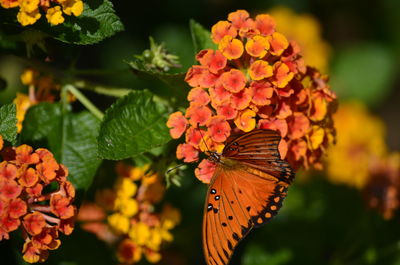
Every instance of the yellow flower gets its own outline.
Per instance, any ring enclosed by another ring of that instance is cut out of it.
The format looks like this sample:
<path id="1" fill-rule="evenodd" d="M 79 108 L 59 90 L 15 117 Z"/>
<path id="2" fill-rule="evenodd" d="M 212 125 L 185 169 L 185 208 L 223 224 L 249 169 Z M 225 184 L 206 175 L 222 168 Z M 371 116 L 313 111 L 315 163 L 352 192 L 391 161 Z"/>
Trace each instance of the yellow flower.
<path id="1" fill-rule="evenodd" d="M 21 11 L 28 13 L 31 13 L 35 11 L 38 11 L 40 0 L 19 0 L 20 10 Z"/>
<path id="2" fill-rule="evenodd" d="M 275 7 L 269 11 L 270 15 L 275 19 L 277 27 L 277 31 L 281 32 L 288 37 L 289 40 L 295 40 L 300 45 L 304 59 L 308 65 L 315 67 L 321 70 L 321 72 L 326 72 L 328 66 L 330 53 L 331 49 L 327 42 L 322 39 L 320 25 L 316 18 L 307 14 L 297 14 L 287 7 Z"/>
<path id="3" fill-rule="evenodd" d="M 354 103 L 345 103 L 341 104 L 339 110 L 334 116 L 334 120 L 337 130 L 337 143 L 328 151 L 327 166 L 328 177 L 333 183 L 344 184 L 358 188 L 364 187 L 368 180 L 369 176 L 369 165 L 376 159 L 381 157 L 386 153 L 385 136 L 385 127 L 383 123 L 379 118 L 372 115 L 368 112 L 365 106 L 360 103 L 352 102 Z"/>
<path id="4" fill-rule="evenodd" d="M 31 102 L 28 96 L 28 95 L 21 93 L 17 93 L 16 97 L 13 102 L 16 106 L 16 110 L 17 114 L 16 113 L 17 121 L 17 125 L 18 133 L 20 133 L 22 129 L 22 125 L 26 112 L 33 104 L 33 102 Z"/>
<path id="5" fill-rule="evenodd" d="M 115 201 L 115 205 L 114 209 L 117 210 L 119 210 L 124 216 L 131 217 L 135 215 L 138 212 L 139 208 L 138 204 L 136 200 L 131 198 L 121 198 L 117 197 Z"/>
<path id="6" fill-rule="evenodd" d="M 150 230 L 150 235 L 147 241 L 146 242 L 146 246 L 151 249 L 155 251 L 158 251 L 162 242 L 162 231 L 160 228 L 156 227 Z"/>
<path id="7" fill-rule="evenodd" d="M 83 11 L 83 2 L 80 0 L 62 0 L 58 2 L 60 2 L 63 8 L 63 12 L 67 15 L 71 15 L 72 14 L 75 16 L 80 16 Z"/>
<path id="8" fill-rule="evenodd" d="M 137 245 L 144 246 L 148 241 L 150 237 L 150 233 L 151 233 L 150 229 L 148 225 L 142 222 L 137 222 L 139 223 L 134 224 L 129 231 L 129 236 Z"/>
<path id="9" fill-rule="evenodd" d="M 120 233 L 127 233 L 129 229 L 129 223 L 130 225 L 129 218 L 119 213 L 115 213 L 111 215 L 107 218 L 109 225 L 115 230 Z"/>
<path id="10" fill-rule="evenodd" d="M 137 190 L 137 186 L 132 180 L 128 178 L 122 177 L 117 184 L 117 197 L 122 198 L 129 198 L 135 195 Z"/>
<path id="11" fill-rule="evenodd" d="M 32 69 L 28 68 L 26 69 L 25 69 L 23 73 L 22 73 L 20 77 L 21 81 L 24 85 L 32 85 L 34 84 L 36 79 L 38 75 L 38 72 Z"/>
<path id="12" fill-rule="evenodd" d="M 158 263 L 161 259 L 161 254 L 155 251 L 153 251 L 150 249 L 146 249 L 145 252 L 145 256 L 147 260 L 151 263 Z"/>
<path id="13" fill-rule="evenodd" d="M 175 208 L 168 204 L 166 204 L 165 206 L 164 204 L 163 211 L 161 217 L 162 225 L 164 228 L 169 230 L 173 228 L 179 223 L 181 219 L 181 215 L 179 210 Z"/>
<path id="14" fill-rule="evenodd" d="M 57 25 L 62 23 L 64 22 L 64 18 L 62 15 L 61 7 L 60 6 L 56 6 L 52 8 L 49 8 L 47 11 L 46 17 L 49 23 L 53 25 Z"/>
<path id="15" fill-rule="evenodd" d="M 22 7 L 21 9 L 17 15 L 17 19 L 20 24 L 24 26 L 30 25 L 35 23 L 41 16 L 38 9 L 33 11 L 34 12 L 26 12 L 22 11 Z"/>

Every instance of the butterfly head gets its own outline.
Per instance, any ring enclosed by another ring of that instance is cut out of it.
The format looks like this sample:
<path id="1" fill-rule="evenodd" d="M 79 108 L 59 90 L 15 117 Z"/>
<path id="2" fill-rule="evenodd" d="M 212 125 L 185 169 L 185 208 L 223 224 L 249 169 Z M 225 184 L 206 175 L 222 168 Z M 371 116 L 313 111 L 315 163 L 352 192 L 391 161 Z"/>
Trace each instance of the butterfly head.
<path id="1" fill-rule="evenodd" d="M 221 159 L 221 155 L 218 153 L 214 151 L 209 151 L 207 152 L 206 152 L 208 156 L 207 159 L 212 162 L 216 163 L 220 163 Z"/>

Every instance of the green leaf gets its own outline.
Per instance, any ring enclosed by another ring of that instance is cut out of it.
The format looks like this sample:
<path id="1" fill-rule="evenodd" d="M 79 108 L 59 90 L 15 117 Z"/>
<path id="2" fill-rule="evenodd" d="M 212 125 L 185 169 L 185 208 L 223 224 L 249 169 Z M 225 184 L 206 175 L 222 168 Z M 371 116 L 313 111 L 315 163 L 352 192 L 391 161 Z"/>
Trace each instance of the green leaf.
<path id="1" fill-rule="evenodd" d="M 339 51 L 336 55 L 332 70 L 331 86 L 338 94 L 340 98 L 359 99 L 370 105 L 375 106 L 383 102 L 390 91 L 391 85 L 395 77 L 396 72 L 395 65 L 395 56 L 386 48 L 381 45 L 372 43 L 361 43 L 355 46 L 347 47 Z"/>
<path id="2" fill-rule="evenodd" d="M 167 109 L 163 104 L 157 103 L 153 100 L 153 95 L 148 91 L 134 91 L 114 103 L 106 112 L 102 123 L 100 129 L 98 140 L 99 153 L 102 158 L 114 160 L 119 160 L 134 156 L 150 150 L 158 146 L 165 144 L 171 139 L 166 125 L 167 117 Z"/>
<path id="3" fill-rule="evenodd" d="M 72 16 L 68 17 L 64 23 L 57 26 L 49 27 L 45 31 L 55 38 L 64 42 L 76 44 L 85 45 L 97 43 L 107 38 L 112 36 L 118 32 L 123 31 L 124 27 L 118 16 L 116 15 L 112 3 L 108 0 L 84 0 L 84 11 L 79 17 Z"/>
<path id="4" fill-rule="evenodd" d="M 101 161 L 98 156 L 97 151 L 97 133 L 99 128 L 100 122 L 98 119 L 88 112 L 82 112 L 78 114 L 69 114 L 64 117 L 64 122 L 60 123 L 58 127 L 51 131 L 49 135 L 49 146 L 59 160 L 59 162 L 67 166 L 70 173 L 70 181 L 74 184 L 77 189 L 81 188 L 86 189 L 90 186 L 96 173 L 98 167 Z"/>
<path id="5" fill-rule="evenodd" d="M 6 140 L 12 143 L 13 144 L 15 144 L 17 133 L 17 127 L 16 108 L 15 104 L 7 104 L 0 107 L 0 135 Z"/>
<path id="6" fill-rule="evenodd" d="M 97 169 L 101 161 L 97 154 L 97 135 L 100 123 L 98 119 L 88 112 L 82 112 L 78 114 L 67 112 L 63 113 L 61 104 L 40 103 L 28 110 L 23 126 L 21 136 L 24 141 L 32 141 L 47 140 L 48 146 L 53 153 L 58 162 L 68 166 L 70 180 L 77 189 L 87 189 L 92 182 Z"/>
<path id="7" fill-rule="evenodd" d="M 22 141 L 38 141 L 45 138 L 58 124 L 61 117 L 61 108 L 60 104 L 53 104 L 44 102 L 29 108 L 26 114 L 23 125 L 23 129 L 21 133 Z"/>
<path id="8" fill-rule="evenodd" d="M 196 55 L 200 50 L 207 49 L 212 49 L 216 50 L 217 49 L 217 45 L 211 40 L 211 33 L 200 24 L 195 21 L 195 20 L 191 19 L 190 22 L 190 27 L 192 38 L 193 44 L 195 51 Z"/>

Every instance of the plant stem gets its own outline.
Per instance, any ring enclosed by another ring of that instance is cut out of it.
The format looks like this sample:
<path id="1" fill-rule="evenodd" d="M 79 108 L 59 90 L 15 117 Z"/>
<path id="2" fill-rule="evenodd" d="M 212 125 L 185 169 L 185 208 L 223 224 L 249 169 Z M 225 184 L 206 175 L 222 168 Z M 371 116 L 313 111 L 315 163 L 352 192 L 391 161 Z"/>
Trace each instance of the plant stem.
<path id="1" fill-rule="evenodd" d="M 74 82 L 74 86 L 79 88 L 93 91 L 99 94 L 116 97 L 122 97 L 126 95 L 132 91 L 131 89 L 125 88 L 114 88 L 108 87 L 92 84 L 84 80 L 79 80 Z"/>
<path id="2" fill-rule="evenodd" d="M 75 96 L 91 113 L 100 120 L 102 120 L 104 115 L 89 99 L 85 96 L 80 91 L 70 84 L 67 84 L 65 87 L 66 91 L 67 90 Z"/>

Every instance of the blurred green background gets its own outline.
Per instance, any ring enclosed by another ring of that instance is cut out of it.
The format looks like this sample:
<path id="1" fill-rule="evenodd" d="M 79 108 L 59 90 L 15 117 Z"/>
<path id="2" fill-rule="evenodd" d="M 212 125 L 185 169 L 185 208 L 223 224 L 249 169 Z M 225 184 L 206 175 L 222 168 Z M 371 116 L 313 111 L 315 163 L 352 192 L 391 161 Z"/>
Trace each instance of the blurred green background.
<path id="1" fill-rule="evenodd" d="M 266 12 L 277 5 L 287 7 L 298 13 L 307 13 L 315 17 L 320 24 L 322 37 L 330 46 L 330 57 L 326 71 L 330 75 L 332 88 L 338 95 L 340 101 L 355 99 L 365 103 L 371 111 L 382 118 L 387 127 L 387 143 L 390 150 L 400 150 L 400 80 L 399 76 L 400 48 L 400 0 L 372 0 L 338 1 L 318 0 L 233 1 L 225 0 L 186 1 L 146 0 L 139 3 L 134 1 L 113 1 L 117 13 L 121 18 L 126 30 L 96 45 L 90 46 L 68 46 L 55 41 L 50 42 L 55 61 L 69 63 L 74 60 L 78 69 L 100 69 L 109 70 L 111 74 L 100 77 L 93 75 L 87 77 L 92 80 L 114 86 L 134 88 L 146 88 L 161 84 L 145 82 L 132 75 L 123 61 L 128 60 L 148 47 L 148 36 L 153 36 L 157 42 L 165 42 L 168 50 L 178 55 L 185 70 L 194 63 L 194 55 L 189 28 L 189 20 L 193 18 L 208 29 L 219 20 L 226 19 L 227 14 L 238 9 L 245 9 L 253 15 Z M 384 220 L 378 213 L 367 211 L 360 192 L 353 188 L 330 184 L 325 178 L 323 173 L 315 173 L 311 181 L 297 180 L 289 190 L 288 196 L 280 213 L 268 224 L 252 232 L 239 246 L 230 264 L 257 265 L 300 264 L 400 264 L 400 230 L 398 213 L 390 220 Z M 173 187 L 168 190 L 166 199 L 181 210 L 183 218 L 182 222 L 174 231 L 175 241 L 164 250 L 162 264 L 204 264 L 201 240 L 202 214 L 206 186 L 201 184 L 193 175 L 194 166 L 185 171 L 181 188 Z M 94 237 L 78 228 L 72 236 L 64 237 L 61 249 L 52 253 L 46 264 L 111 264 L 116 262 L 112 251 Z M 19 81 L 20 66 L 11 64 L 4 56 L 0 64 L 0 73 L 8 82 L 8 88 L 0 96 L 1 103 L 9 101 L 18 89 L 24 89 Z M 4 252 L 10 246 L 1 241 L 4 258 L 0 264 L 12 264 L 11 254 Z M 100 102 L 106 106 L 112 102 L 110 98 L 100 97 Z M 95 183 L 102 183 L 105 174 L 100 174 Z M 116 75 L 114 71 L 123 70 Z"/>

